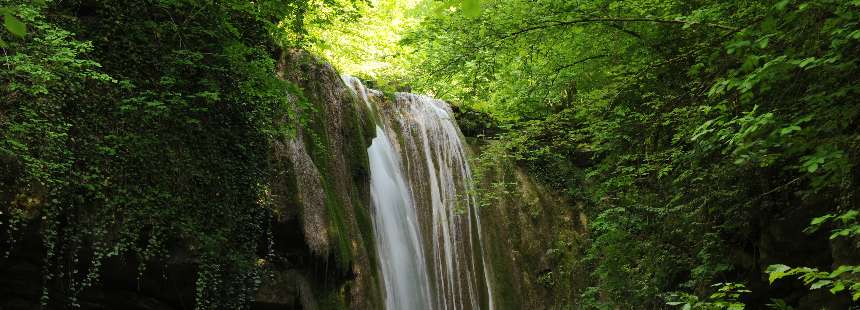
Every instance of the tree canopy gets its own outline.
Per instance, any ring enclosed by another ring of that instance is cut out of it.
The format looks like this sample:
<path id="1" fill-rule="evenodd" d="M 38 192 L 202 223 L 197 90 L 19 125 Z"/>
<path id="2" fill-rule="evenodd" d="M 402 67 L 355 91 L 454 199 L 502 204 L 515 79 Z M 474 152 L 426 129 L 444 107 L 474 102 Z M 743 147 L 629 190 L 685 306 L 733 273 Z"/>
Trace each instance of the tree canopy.
<path id="1" fill-rule="evenodd" d="M 858 123 L 858 57 L 860 50 L 860 1 L 598 1 L 481 1 L 479 14 L 429 14 L 400 41 L 414 49 L 409 80 L 417 89 L 492 115 L 506 130 L 491 139 L 494 150 L 509 154 L 548 184 L 585 204 L 590 220 L 590 245 L 571 253 L 592 270 L 588 287 L 581 288 L 575 307 L 620 308 L 657 308 L 666 303 L 704 308 L 736 307 L 740 301 L 759 306 L 789 297 L 768 284 L 786 276 L 800 277 L 808 287 L 860 298 L 856 276 L 856 259 L 838 259 L 831 265 L 791 268 L 781 263 L 815 264 L 768 252 L 765 236 L 775 224 L 801 213 L 808 238 L 792 242 L 805 243 L 820 241 L 822 222 L 831 230 L 835 250 L 857 253 Z M 738 259 L 738 253 L 753 255 L 754 264 Z"/>
<path id="2" fill-rule="evenodd" d="M 760 306 L 797 304 L 799 296 L 787 294 L 779 279 L 790 275 L 814 291 L 827 289 L 838 298 L 860 299 L 860 286 L 856 282 L 857 260 L 836 256 L 830 266 L 768 252 L 767 230 L 793 220 L 804 222 L 783 238 L 798 238 L 796 248 L 810 247 L 829 258 L 828 249 L 808 245 L 829 238 L 834 252 L 857 252 L 858 112 L 858 57 L 860 50 L 860 1 L 687 1 L 655 0 L 627 1 L 489 0 L 480 2 L 424 1 L 411 9 L 420 19 L 394 31 L 400 39 L 388 63 L 406 68 L 381 74 L 357 71 L 383 82 L 389 81 L 454 102 L 458 107 L 464 132 L 484 132 L 492 126 L 504 129 L 483 138 L 491 143 L 485 155 L 506 154 L 573 200 L 585 203 L 590 222 L 589 245 L 564 253 L 591 272 L 588 286 L 578 289 L 575 307 L 628 308 L 670 305 L 711 308 L 737 307 L 744 303 Z M 753 256 L 753 263 L 738 258 L 739 253 Z"/>

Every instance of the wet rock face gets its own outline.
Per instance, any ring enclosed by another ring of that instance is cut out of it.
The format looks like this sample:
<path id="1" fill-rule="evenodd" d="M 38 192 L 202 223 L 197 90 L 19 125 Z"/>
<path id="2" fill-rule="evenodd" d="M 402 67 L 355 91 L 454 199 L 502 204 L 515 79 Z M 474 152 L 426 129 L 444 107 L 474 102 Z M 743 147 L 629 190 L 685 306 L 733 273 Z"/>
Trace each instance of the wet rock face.
<path id="1" fill-rule="evenodd" d="M 292 184 L 296 184 L 294 189 L 278 187 L 276 195 L 289 195 L 286 191 L 293 190 L 296 194 L 298 199 L 297 204 L 286 204 L 282 201 L 276 202 L 275 206 L 280 209 L 293 207 L 300 210 L 302 232 L 304 233 L 306 243 L 314 254 L 321 257 L 327 257 L 329 253 L 329 236 L 326 222 L 325 195 L 322 177 L 316 165 L 306 151 L 301 132 L 296 138 L 284 144 L 276 140 L 274 155 L 280 160 L 288 161 L 293 174 L 281 176 L 285 178 L 294 178 Z M 284 218 L 278 220 L 283 223 Z"/>
<path id="2" fill-rule="evenodd" d="M 304 51 L 294 49 L 281 52 L 278 75 L 295 84 L 303 92 L 297 98 L 296 122 L 302 124 L 294 140 L 286 142 L 287 149 L 286 156 L 280 156 L 275 151 L 275 160 L 290 162 L 293 173 L 285 177 L 294 179 L 295 188 L 283 189 L 273 188 L 277 192 L 293 192 L 297 198 L 295 204 L 275 205 L 276 209 L 286 214 L 297 214 L 300 218 L 305 242 L 316 259 L 308 258 L 309 264 L 289 267 L 305 278 L 296 285 L 311 287 L 314 299 L 303 295 L 303 300 L 318 300 L 322 303 L 333 303 L 359 309 L 381 308 L 381 295 L 373 251 L 373 233 L 369 218 L 370 206 L 368 160 L 366 150 L 375 133 L 369 110 L 355 97 L 332 67 Z M 305 303 L 306 308 L 315 307 Z"/>
<path id="3" fill-rule="evenodd" d="M 484 236 L 487 243 L 487 255 L 494 271 L 493 284 L 498 296 L 497 307 L 501 309 L 551 309 L 555 306 L 568 303 L 575 299 L 590 271 L 571 263 L 571 254 L 587 237 L 587 220 L 580 205 L 568 200 L 542 185 L 514 163 L 505 158 L 484 158 L 492 161 L 481 164 L 480 190 L 485 192 L 482 198 L 486 204 L 480 209 Z M 477 152 L 483 151 L 477 143 L 472 149 Z M 503 183 L 503 190 L 497 187 Z"/>

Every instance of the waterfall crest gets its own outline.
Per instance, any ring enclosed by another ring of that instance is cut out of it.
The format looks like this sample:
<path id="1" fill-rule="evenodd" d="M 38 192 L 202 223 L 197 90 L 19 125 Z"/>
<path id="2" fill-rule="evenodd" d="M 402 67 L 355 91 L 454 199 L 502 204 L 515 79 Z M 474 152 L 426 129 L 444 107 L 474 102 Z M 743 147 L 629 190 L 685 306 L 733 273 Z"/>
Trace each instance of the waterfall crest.
<path id="1" fill-rule="evenodd" d="M 380 92 L 368 89 L 355 77 L 344 77 L 344 81 L 375 113 L 377 120 L 377 136 L 368 150 L 371 174 L 371 194 L 374 206 L 373 218 L 377 247 L 388 309 L 493 309 L 493 299 L 480 231 L 480 220 L 473 191 L 466 150 L 448 104 L 434 98 L 407 93 L 394 93 L 393 102 Z"/>

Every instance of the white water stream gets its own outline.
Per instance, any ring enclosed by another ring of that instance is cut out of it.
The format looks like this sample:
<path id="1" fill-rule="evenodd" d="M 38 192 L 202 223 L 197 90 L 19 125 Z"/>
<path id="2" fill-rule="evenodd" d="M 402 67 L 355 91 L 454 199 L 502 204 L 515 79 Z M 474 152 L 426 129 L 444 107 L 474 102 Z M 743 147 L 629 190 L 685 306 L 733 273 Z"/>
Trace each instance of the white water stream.
<path id="1" fill-rule="evenodd" d="M 383 96 L 380 92 L 368 89 L 355 77 L 344 77 L 344 81 L 375 113 L 377 120 L 376 136 L 368 150 L 371 174 L 371 193 L 374 207 L 373 218 L 377 249 L 385 293 L 386 309 L 493 309 L 493 298 L 481 240 L 480 221 L 471 187 L 471 172 L 466 158 L 466 150 L 447 103 L 428 97 L 405 93 L 396 93 L 393 101 L 383 108 L 373 102 L 382 101 Z"/>

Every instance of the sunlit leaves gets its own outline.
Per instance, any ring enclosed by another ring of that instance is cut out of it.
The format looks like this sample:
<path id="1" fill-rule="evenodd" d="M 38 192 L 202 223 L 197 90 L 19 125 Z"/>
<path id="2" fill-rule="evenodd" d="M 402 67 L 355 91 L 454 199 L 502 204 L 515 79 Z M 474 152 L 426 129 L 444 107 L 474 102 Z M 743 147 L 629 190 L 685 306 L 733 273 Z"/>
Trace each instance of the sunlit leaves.
<path id="1" fill-rule="evenodd" d="M 354 20 L 348 20 L 325 24 L 309 25 L 309 33 L 317 39 L 307 48 L 323 57 L 343 73 L 374 79 L 383 83 L 399 80 L 409 75 L 407 69 L 412 50 L 401 43 L 402 35 L 413 27 L 418 20 L 419 1 L 415 0 L 406 1 L 380 0 L 372 2 L 372 5 L 357 5 L 356 9 L 359 16 Z"/>
<path id="2" fill-rule="evenodd" d="M 480 4 L 481 0 L 462 0 L 462 2 L 461 6 L 465 15 L 469 17 L 475 17 L 480 15 L 481 11 L 481 9 Z"/>
<path id="3" fill-rule="evenodd" d="M 787 275 L 787 270 L 788 272 L 791 268 L 789 266 L 781 264 L 776 264 L 778 265 L 770 265 L 766 271 L 769 275 L 768 279 L 771 284 L 775 281 Z"/>
<path id="4" fill-rule="evenodd" d="M 668 287 L 701 288 L 729 268 L 745 268 L 719 259 L 725 249 L 704 246 L 698 229 L 719 233 L 722 246 L 734 246 L 732 238 L 759 238 L 750 223 L 770 223 L 774 212 L 787 212 L 813 203 L 831 211 L 852 205 L 856 161 L 858 79 L 856 1 L 780 1 L 739 3 L 730 1 L 685 2 L 681 1 L 514 1 L 483 1 L 481 14 L 475 17 L 449 13 L 459 11 L 460 5 L 421 24 L 409 41 L 420 48 L 416 71 L 430 76 L 418 85 L 488 111 L 513 129 L 499 140 L 536 175 L 555 185 L 581 177 L 587 182 L 571 182 L 568 191 L 593 204 L 591 235 L 595 282 L 583 297 L 606 296 L 614 301 L 599 306 L 623 308 L 645 305 L 656 290 Z M 596 16 L 625 16 L 660 19 L 669 23 L 562 24 L 558 22 Z M 632 238 L 655 249 L 663 245 L 677 246 L 683 239 L 693 251 L 641 253 L 642 248 L 627 243 L 628 253 L 620 253 L 611 242 L 624 243 L 619 236 Z M 831 238 L 854 237 L 856 225 L 836 225 L 844 211 L 817 220 L 818 227 L 827 227 Z M 820 278 L 807 284 L 811 289 L 846 291 L 852 286 L 838 279 Z M 681 282 L 660 281 L 664 271 L 686 263 L 680 272 L 699 270 Z M 579 159 L 579 150 L 588 150 L 591 167 L 567 170 L 561 168 Z M 707 300 L 699 290 L 700 295 L 673 302 L 680 307 Z M 576 120 L 561 127 L 555 116 L 564 113 L 577 114 Z M 789 276 L 791 266 L 775 268 L 772 281 Z M 595 54 L 607 54 L 605 58 L 567 66 Z M 738 29 L 699 27 L 715 21 Z M 625 210 L 624 215 L 606 220 L 608 210 Z M 678 264 L 650 264 L 654 261 L 672 261 Z M 678 219 L 686 215 L 692 224 Z M 571 136 L 575 142 L 560 143 Z"/>

